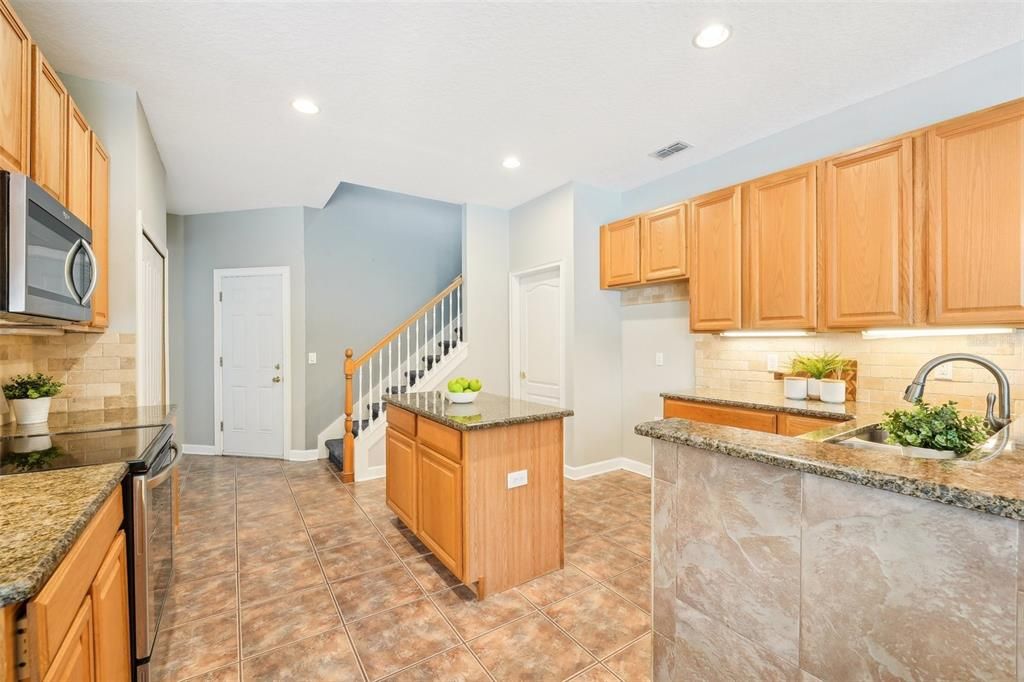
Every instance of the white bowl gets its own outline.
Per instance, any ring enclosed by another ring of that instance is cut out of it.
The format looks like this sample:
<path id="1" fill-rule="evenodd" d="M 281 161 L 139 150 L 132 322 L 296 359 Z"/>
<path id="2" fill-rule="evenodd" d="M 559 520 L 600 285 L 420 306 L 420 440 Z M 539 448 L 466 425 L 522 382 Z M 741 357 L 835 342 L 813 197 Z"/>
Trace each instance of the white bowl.
<path id="1" fill-rule="evenodd" d="M 478 395 L 479 391 L 474 392 L 470 391 L 464 391 L 466 392 L 458 393 L 446 392 L 447 398 L 451 403 L 461 404 L 470 403 L 474 401 Z"/>

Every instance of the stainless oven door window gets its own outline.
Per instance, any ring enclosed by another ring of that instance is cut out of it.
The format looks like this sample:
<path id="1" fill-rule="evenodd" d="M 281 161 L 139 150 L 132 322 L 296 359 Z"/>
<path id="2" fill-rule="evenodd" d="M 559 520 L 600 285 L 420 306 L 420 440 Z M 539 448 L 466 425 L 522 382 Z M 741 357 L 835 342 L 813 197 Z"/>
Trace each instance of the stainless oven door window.
<path id="1" fill-rule="evenodd" d="M 94 277 L 95 266 L 90 251 L 82 246 L 86 243 L 81 236 L 36 202 L 28 200 L 25 241 L 25 309 L 35 314 L 70 320 L 91 320 L 91 306 L 82 304 L 83 295 L 87 292 Z"/>
<path id="2" fill-rule="evenodd" d="M 134 512 L 136 556 L 136 654 L 140 659 L 149 656 L 152 651 L 166 594 L 171 586 L 173 570 L 173 509 L 172 504 L 174 480 L 173 472 L 178 466 L 179 448 L 171 442 L 148 474 L 134 478 L 135 508 Z"/>

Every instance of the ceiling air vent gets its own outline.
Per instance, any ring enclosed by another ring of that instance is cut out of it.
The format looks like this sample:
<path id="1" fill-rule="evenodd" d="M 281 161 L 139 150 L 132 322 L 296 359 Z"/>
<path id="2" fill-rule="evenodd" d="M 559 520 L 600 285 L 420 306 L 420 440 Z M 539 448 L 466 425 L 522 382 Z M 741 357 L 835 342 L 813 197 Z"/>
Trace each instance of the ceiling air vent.
<path id="1" fill-rule="evenodd" d="M 649 156 L 658 159 L 664 159 L 690 148 L 690 145 L 681 141 L 677 141 L 651 153 Z"/>

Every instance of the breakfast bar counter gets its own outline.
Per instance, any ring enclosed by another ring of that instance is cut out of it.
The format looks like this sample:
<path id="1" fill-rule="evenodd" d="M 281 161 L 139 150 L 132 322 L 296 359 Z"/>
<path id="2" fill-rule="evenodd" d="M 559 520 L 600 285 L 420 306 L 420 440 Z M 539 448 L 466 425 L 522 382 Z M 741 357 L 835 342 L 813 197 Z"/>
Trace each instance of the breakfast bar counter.
<path id="1" fill-rule="evenodd" d="M 451 404 L 438 392 L 423 392 L 387 396 L 386 495 L 388 506 L 452 573 L 477 592 L 478 599 L 513 587 L 563 566 L 563 419 L 573 414 L 569 410 L 481 392 L 473 403 Z"/>

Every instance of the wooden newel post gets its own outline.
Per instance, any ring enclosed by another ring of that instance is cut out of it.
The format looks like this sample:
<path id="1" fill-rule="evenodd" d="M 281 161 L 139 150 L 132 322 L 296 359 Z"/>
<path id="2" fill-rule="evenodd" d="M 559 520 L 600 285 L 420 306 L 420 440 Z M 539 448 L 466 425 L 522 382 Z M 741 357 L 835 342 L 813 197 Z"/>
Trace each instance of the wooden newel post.
<path id="1" fill-rule="evenodd" d="M 354 373 L 353 350 L 349 347 L 345 352 L 345 364 L 344 368 L 345 378 L 345 396 L 344 400 L 345 428 L 343 443 L 343 471 L 342 478 L 344 482 L 354 482 L 354 441 L 352 415 L 353 411 L 353 395 L 352 378 Z"/>

